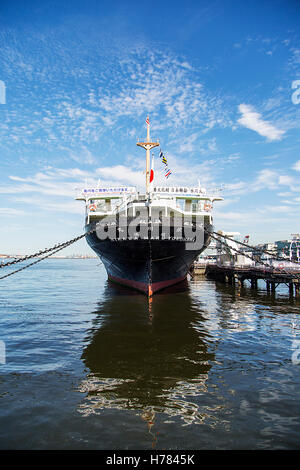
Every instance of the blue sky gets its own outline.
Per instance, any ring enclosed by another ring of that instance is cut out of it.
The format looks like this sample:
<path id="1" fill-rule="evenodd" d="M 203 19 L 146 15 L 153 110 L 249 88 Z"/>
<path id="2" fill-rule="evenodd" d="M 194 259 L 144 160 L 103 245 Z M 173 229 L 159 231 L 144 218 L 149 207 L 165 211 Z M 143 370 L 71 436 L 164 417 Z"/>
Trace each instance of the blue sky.
<path id="1" fill-rule="evenodd" d="M 224 202 L 214 204 L 214 228 L 250 234 L 250 243 L 288 239 L 291 233 L 299 232 L 300 186 L 300 95 L 293 86 L 300 77 L 300 3 L 295 1 L 165 1 L 26 1 L 2 0 L 0 4 L 0 81 L 5 84 L 5 103 L 0 103 L 0 212 L 2 224 L 0 247 L 1 253 L 32 252 L 81 234 L 85 222 L 82 203 L 74 201 L 75 188 L 100 180 L 103 184 L 127 184 L 143 187 L 145 154 L 136 144 L 137 137 L 143 138 L 146 132 L 145 119 L 149 113 L 152 137 L 159 139 L 172 171 L 168 184 L 197 185 L 199 179 L 208 189 L 225 185 Z M 83 240 L 65 253 L 90 253 L 89 249 Z M 163 169 L 157 157 L 155 164 L 156 183 L 164 182 Z"/>

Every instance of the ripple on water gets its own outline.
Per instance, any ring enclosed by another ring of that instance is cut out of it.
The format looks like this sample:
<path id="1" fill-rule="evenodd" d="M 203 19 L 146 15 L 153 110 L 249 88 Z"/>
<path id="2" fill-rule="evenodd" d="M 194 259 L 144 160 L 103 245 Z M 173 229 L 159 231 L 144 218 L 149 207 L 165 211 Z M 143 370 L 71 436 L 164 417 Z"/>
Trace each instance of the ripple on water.
<path id="1" fill-rule="evenodd" d="M 257 293 L 245 288 L 240 296 L 230 287 L 200 278 L 155 296 L 150 304 L 145 296 L 108 284 L 104 269 L 97 260 L 49 260 L 6 280 L 0 295 L 0 339 L 6 345 L 6 364 L 0 364 L 0 448 L 145 449 L 168 449 L 277 448 L 294 449 L 299 447 L 300 366 L 292 362 L 293 344 L 300 339 L 300 305 L 298 301 L 291 301 L 282 288 L 276 299 L 270 297 L 261 287 Z"/>

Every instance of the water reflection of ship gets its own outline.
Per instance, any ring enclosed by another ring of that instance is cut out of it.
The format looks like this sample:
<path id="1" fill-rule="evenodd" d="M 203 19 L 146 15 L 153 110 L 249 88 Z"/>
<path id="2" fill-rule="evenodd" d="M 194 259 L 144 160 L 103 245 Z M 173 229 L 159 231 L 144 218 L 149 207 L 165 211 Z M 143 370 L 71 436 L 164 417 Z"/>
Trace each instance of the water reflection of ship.
<path id="1" fill-rule="evenodd" d="M 284 288 L 277 293 L 276 297 L 265 290 L 263 283 L 258 285 L 258 290 L 252 289 L 250 282 L 246 283 L 242 289 L 231 285 L 202 278 L 196 277 L 189 282 L 189 288 L 194 302 L 201 301 L 203 308 L 203 315 L 206 319 L 206 327 L 213 334 L 216 344 L 224 335 L 224 331 L 230 330 L 237 332 L 253 332 L 262 328 L 265 320 L 265 315 L 269 314 L 270 310 L 276 314 L 299 314 L 299 303 L 298 299 L 292 298 L 288 298 Z"/>
<path id="2" fill-rule="evenodd" d="M 84 414 L 98 413 L 105 409 L 129 409 L 137 411 L 146 422 L 150 433 L 157 412 L 162 412 L 169 416 L 179 416 L 187 423 L 201 422 L 204 418 L 198 396 L 206 390 L 206 381 L 214 355 L 208 351 L 206 340 L 208 334 L 200 311 L 193 308 L 189 291 L 180 292 L 177 287 L 177 292 L 166 293 L 153 299 L 150 322 L 148 300 L 139 295 L 123 295 L 106 290 L 107 299 L 99 305 L 93 325 L 86 339 L 87 344 L 82 355 L 82 359 L 89 372 L 79 388 L 86 396 L 81 405 L 79 411 Z"/>

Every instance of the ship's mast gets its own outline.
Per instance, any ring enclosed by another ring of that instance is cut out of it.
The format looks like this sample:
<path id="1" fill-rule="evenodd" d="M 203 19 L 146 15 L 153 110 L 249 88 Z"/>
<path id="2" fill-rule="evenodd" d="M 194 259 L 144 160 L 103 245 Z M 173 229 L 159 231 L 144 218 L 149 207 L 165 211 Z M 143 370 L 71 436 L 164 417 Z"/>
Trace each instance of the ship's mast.
<path id="1" fill-rule="evenodd" d="M 147 128 L 147 137 L 145 142 L 137 142 L 137 145 L 145 149 L 146 151 L 146 194 L 149 194 L 150 180 L 150 153 L 151 149 L 157 146 L 159 146 L 159 142 L 151 142 L 150 137 L 150 124 L 149 117 L 148 115 L 146 120 Z"/>

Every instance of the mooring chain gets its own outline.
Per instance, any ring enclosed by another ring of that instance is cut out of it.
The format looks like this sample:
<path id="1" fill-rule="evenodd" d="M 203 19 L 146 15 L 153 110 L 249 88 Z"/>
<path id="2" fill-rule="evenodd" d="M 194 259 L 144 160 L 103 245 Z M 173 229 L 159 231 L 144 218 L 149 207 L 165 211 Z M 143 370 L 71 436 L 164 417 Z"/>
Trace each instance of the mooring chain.
<path id="1" fill-rule="evenodd" d="M 0 276 L 0 280 L 1 280 L 19 272 L 28 268 L 48 258 L 54 254 L 69 246 L 83 238 L 92 233 L 97 229 L 95 228 L 94 228 L 89 231 L 83 234 L 68 241 L 54 246 L 53 248 L 44 250 L 33 255 L 30 255 L 21 259 L 16 260 L 16 262 L 19 262 L 27 260 L 34 257 L 42 255 L 40 254 L 42 253 L 47 255 L 45 256 L 40 258 L 32 263 L 29 264 L 9 273 L 1 277 Z M 16 263 L 14 262 L 10 263 L 7 263 L 3 266 L 8 266 Z"/>
<path id="2" fill-rule="evenodd" d="M 15 259 L 12 261 L 8 261 L 10 262 L 0 264 L 0 269 L 6 267 L 25 261 L 27 261 L 30 259 L 38 257 L 36 256 L 41 256 L 45 254 L 49 253 L 66 245 L 66 243 L 70 243 L 71 244 L 76 242 L 80 239 L 96 231 L 97 228 L 94 228 L 89 231 L 73 239 L 69 240 L 69 241 L 54 245 L 53 247 L 44 249 L 37 252 L 33 254 L 24 256 L 25 257 Z M 192 239 L 187 239 L 181 238 L 180 240 L 183 240 L 192 241 Z M 112 239 L 112 241 L 123 241 L 116 238 L 117 239 Z M 170 237 L 170 239 L 179 240 L 179 237 L 178 239 L 177 239 Z M 131 238 L 132 240 L 135 238 Z"/>
<path id="3" fill-rule="evenodd" d="M 69 244 L 72 244 L 76 242 L 82 238 L 95 231 L 97 229 L 93 229 L 81 235 L 66 242 L 54 245 L 53 247 L 45 249 L 30 255 L 27 255 L 21 258 L 16 259 L 10 262 L 4 263 L 0 265 L 0 268 L 2 268 L 16 264 L 45 254 L 53 252 L 53 250 L 55 250 L 63 248 Z"/>
<path id="4" fill-rule="evenodd" d="M 261 253 L 263 253 L 273 256 L 275 255 L 269 251 L 257 248 L 258 247 L 253 246 L 237 240 L 234 240 L 234 242 L 238 244 L 248 248 L 249 249 L 255 250 Z M 216 232 L 210 232 L 218 236 L 229 240 L 232 240 L 232 238 L 226 235 L 221 234 Z M 287 261 L 287 259 L 279 256 L 275 256 L 276 260 L 281 261 Z M 300 264 L 300 262 L 298 261 L 293 261 L 293 263 L 298 264 Z"/>
<path id="5" fill-rule="evenodd" d="M 236 252 L 236 253 L 248 258 L 252 261 L 255 261 L 251 256 L 231 246 L 230 245 L 230 249 L 231 249 Z M 299 279 L 300 276 L 296 274 L 293 274 L 284 270 L 285 269 L 280 269 L 280 273 L 287 275 L 287 276 L 292 278 Z M 209 232 L 212 238 L 219 242 L 222 245 L 226 247 L 228 247 L 229 245 L 222 241 L 218 238 L 211 234 L 217 232 Z M 271 269 L 274 270 L 274 266 L 271 265 L 260 260 L 256 262 L 260 263 L 259 264 Z"/>
<path id="6" fill-rule="evenodd" d="M 31 263 L 19 269 L 9 273 L 1 277 L 0 276 L 0 280 L 10 276 L 27 268 L 49 257 L 83 238 L 97 230 L 97 226 L 92 229 L 79 236 L 76 237 L 66 242 L 54 245 L 52 248 L 48 248 L 40 251 L 31 255 L 27 255 L 21 258 L 16 259 L 10 262 L 1 264 L 0 268 L 7 267 L 42 255 L 46 255 Z M 210 231 L 204 228 L 204 229 L 211 237 L 217 241 L 223 246 L 228 247 L 229 245 L 222 241 L 220 237 L 231 240 L 233 240 L 229 237 L 216 232 Z M 231 246 L 230 247 L 233 251 L 241 255 L 250 259 L 251 261 L 255 261 L 253 257 Z M 284 269 L 280 268 L 281 273 L 293 278 L 299 279 L 300 276 L 286 271 Z M 152 271 L 152 263 L 151 242 L 149 239 L 150 260 L 150 264 L 149 266 L 150 270 L 149 274 L 151 279 Z M 256 262 L 260 263 L 259 264 L 271 269 L 274 270 L 274 266 L 273 266 L 260 260 Z M 244 243 L 235 240 L 233 241 L 252 250 L 257 249 Z M 256 250 L 263 253 L 272 254 L 265 250 Z M 282 260 L 287 261 L 283 258 L 277 257 L 278 260 Z M 216 238 L 213 234 L 217 235 Z"/>
<path id="7" fill-rule="evenodd" d="M 56 253 L 60 251 L 66 247 L 72 244 L 73 243 L 67 242 L 69 243 L 65 243 L 64 246 L 60 246 L 58 249 L 35 261 L 12 272 L 9 273 L 1 277 L 0 276 L 0 280 L 1 280 L 10 276 L 16 273 L 26 269 L 40 262 Z"/>
<path id="8" fill-rule="evenodd" d="M 231 245 L 230 247 L 231 249 L 236 252 L 236 253 L 248 258 L 252 261 L 256 261 L 252 257 L 244 252 L 241 251 L 236 248 L 233 248 Z M 284 269 L 280 269 L 280 272 L 287 275 L 287 276 L 295 278 L 298 278 L 299 276 L 286 271 Z M 256 262 L 258 262 L 261 265 L 271 269 L 274 270 L 274 266 L 273 266 L 260 260 Z M 229 245 L 219 239 L 211 235 L 212 237 L 226 247 Z"/>

